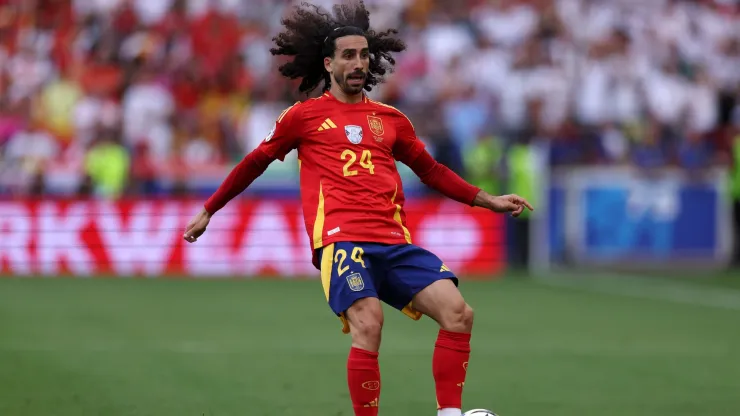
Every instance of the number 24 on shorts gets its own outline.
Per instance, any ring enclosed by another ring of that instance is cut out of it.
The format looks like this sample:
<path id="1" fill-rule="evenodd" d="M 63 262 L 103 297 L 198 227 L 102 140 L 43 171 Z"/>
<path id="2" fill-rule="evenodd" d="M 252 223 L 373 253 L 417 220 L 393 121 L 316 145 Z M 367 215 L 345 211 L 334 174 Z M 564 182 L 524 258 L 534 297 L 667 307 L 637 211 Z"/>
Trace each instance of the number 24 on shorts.
<path id="1" fill-rule="evenodd" d="M 340 249 L 335 252 L 334 259 L 334 263 L 337 264 L 338 263 L 337 271 L 339 276 L 340 276 L 350 269 L 348 265 L 343 265 L 347 257 L 347 253 L 344 249 Z M 351 255 L 351 259 L 357 263 L 361 264 L 363 268 L 367 268 L 362 257 L 364 253 L 363 249 L 360 247 L 354 247 Z"/>

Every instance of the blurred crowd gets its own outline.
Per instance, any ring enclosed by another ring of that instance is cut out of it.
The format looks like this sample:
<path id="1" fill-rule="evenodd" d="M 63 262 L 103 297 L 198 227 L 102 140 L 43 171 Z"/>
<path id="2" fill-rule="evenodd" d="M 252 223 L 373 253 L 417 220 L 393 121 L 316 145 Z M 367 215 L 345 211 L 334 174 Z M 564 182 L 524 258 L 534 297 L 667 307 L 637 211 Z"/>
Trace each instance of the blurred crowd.
<path id="1" fill-rule="evenodd" d="M 675 166 L 690 169 L 733 163 L 734 139 L 740 131 L 740 1 L 728 0 L 366 0 L 375 29 L 398 28 L 409 49 L 397 57 L 396 71 L 369 95 L 404 110 L 438 159 L 474 182 L 496 191 L 506 170 L 510 148 L 543 144 L 547 151 L 546 165 L 626 164 L 644 168 Z M 231 167 L 264 138 L 279 112 L 302 97 L 295 92 L 298 83 L 282 79 L 276 69 L 281 61 L 269 55 L 272 40 L 293 0 L 0 0 L 0 194 L 41 194 L 61 192 L 114 197 L 131 194 L 184 191 L 195 183 L 217 186 Z M 275 168 L 275 175 L 292 178 L 297 171 L 290 165 Z M 329 7 L 334 1 L 320 0 L 312 3 Z"/>

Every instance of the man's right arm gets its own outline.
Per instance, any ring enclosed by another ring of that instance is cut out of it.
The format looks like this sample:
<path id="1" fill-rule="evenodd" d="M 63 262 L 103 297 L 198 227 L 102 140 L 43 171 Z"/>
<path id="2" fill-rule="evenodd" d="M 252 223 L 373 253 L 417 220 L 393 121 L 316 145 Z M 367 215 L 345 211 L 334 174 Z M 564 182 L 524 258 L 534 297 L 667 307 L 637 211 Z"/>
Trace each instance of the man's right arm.
<path id="1" fill-rule="evenodd" d="M 213 215 L 230 201 L 241 193 L 257 178 L 263 173 L 274 160 L 278 159 L 282 161 L 287 154 L 296 147 L 300 133 L 297 127 L 300 123 L 300 117 L 295 115 L 299 110 L 297 103 L 284 111 L 278 118 L 273 129 L 259 146 L 251 152 L 233 169 L 214 194 L 204 203 L 204 208 L 208 215 Z"/>
<path id="2" fill-rule="evenodd" d="M 269 156 L 258 147 L 251 152 L 237 165 L 233 169 L 217 190 L 204 204 L 205 211 L 210 215 L 214 214 L 225 206 L 230 201 L 241 193 L 258 177 L 263 173 L 274 159 Z"/>

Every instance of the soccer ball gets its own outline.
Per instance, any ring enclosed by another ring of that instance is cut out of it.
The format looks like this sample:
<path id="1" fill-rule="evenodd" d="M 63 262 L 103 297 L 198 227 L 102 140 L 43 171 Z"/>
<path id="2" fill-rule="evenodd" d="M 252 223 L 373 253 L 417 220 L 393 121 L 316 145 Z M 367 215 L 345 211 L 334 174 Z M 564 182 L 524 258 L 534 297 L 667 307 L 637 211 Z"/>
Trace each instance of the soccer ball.
<path id="1" fill-rule="evenodd" d="M 489 410 L 483 409 L 474 409 L 468 411 L 463 414 L 463 416 L 497 416 L 496 414 Z"/>

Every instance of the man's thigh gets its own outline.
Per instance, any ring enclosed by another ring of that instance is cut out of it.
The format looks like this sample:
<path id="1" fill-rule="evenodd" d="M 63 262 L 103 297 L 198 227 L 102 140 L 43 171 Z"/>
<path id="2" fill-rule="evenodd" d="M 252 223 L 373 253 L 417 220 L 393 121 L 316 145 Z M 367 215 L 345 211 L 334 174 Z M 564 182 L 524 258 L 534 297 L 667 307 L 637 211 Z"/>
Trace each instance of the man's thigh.
<path id="1" fill-rule="evenodd" d="M 381 300 L 415 319 L 419 319 L 421 310 L 416 307 L 416 296 L 427 288 L 439 282 L 445 282 L 455 288 L 459 281 L 452 271 L 445 265 L 441 259 L 429 251 L 414 245 L 395 246 L 387 257 L 388 269 L 385 279 L 377 286 L 379 296 Z"/>
<path id="2" fill-rule="evenodd" d="M 328 303 L 333 312 L 340 317 L 343 324 L 343 332 L 348 333 L 349 329 L 345 314 L 350 307 L 360 299 L 369 298 L 379 298 L 377 290 L 377 284 L 382 271 L 374 269 L 365 255 L 366 246 L 361 243 L 343 242 L 338 242 L 325 246 L 319 254 L 321 261 L 321 275 L 322 285 Z"/>
<path id="3" fill-rule="evenodd" d="M 413 307 L 421 313 L 430 317 L 441 325 L 447 324 L 450 319 L 459 313 L 463 313 L 466 303 L 461 293 L 452 281 L 448 279 L 434 282 L 416 294 L 412 301 Z"/>

